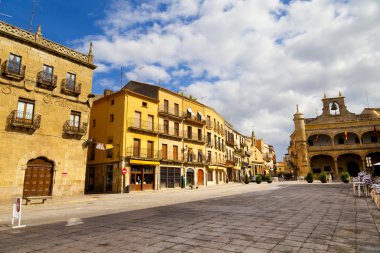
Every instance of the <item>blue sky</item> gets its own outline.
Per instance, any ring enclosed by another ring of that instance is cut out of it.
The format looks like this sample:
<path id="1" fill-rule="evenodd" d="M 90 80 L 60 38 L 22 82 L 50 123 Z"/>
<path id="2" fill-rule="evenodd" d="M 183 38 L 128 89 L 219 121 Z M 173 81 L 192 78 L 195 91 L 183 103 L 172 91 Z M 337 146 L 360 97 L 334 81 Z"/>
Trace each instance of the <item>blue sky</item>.
<path id="1" fill-rule="evenodd" d="M 249 135 L 253 129 L 257 136 L 275 147 L 279 157 L 285 154 L 293 128 L 292 118 L 297 104 L 306 117 L 314 117 L 321 112 L 323 94 L 332 97 L 337 96 L 340 90 L 345 96 L 348 110 L 359 114 L 365 106 L 379 107 L 380 53 L 380 0 L 321 0 L 315 1 L 263 0 L 152 0 L 148 1 L 98 0 L 40 0 L 33 21 L 33 32 L 40 23 L 44 37 L 87 54 L 90 41 L 94 44 L 95 62 L 98 66 L 94 74 L 93 93 L 102 93 L 104 88 L 116 90 L 120 88 L 120 69 L 123 68 L 123 83 L 132 80 L 152 83 L 196 97 L 199 101 L 211 106 L 223 115 L 239 132 Z M 28 30 L 33 7 L 33 0 L 0 0 L 0 12 L 13 17 L 0 15 L 1 20 Z"/>

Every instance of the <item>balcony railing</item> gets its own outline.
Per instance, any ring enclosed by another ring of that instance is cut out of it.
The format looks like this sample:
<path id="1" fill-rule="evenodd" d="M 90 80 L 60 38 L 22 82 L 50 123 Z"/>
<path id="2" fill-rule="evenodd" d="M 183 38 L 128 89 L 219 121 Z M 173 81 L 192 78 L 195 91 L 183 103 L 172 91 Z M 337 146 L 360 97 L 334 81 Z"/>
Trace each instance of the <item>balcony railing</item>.
<path id="1" fill-rule="evenodd" d="M 134 147 L 128 147 L 126 150 L 126 156 L 140 159 L 157 160 L 159 159 L 160 152 L 159 151 L 155 149 L 151 149 Z"/>
<path id="2" fill-rule="evenodd" d="M 167 116 L 171 116 L 177 118 L 181 118 L 182 116 L 179 110 L 179 109 L 174 108 L 170 107 L 166 107 L 165 105 L 160 105 L 159 108 L 159 114 L 165 115 Z"/>
<path id="3" fill-rule="evenodd" d="M 332 145 L 324 145 L 310 146 L 308 147 L 308 151 L 312 152 L 319 151 L 328 151 L 347 150 L 352 150 L 363 149 L 374 148 L 379 147 L 379 143 L 366 143 L 358 144 L 360 143 L 356 144 L 335 144 L 334 146 Z"/>
<path id="4" fill-rule="evenodd" d="M 2 72 L 3 76 L 7 77 L 12 79 L 21 80 L 25 78 L 25 72 L 26 66 L 21 64 L 10 64 L 9 61 L 5 61 L 2 66 Z"/>
<path id="5" fill-rule="evenodd" d="M 63 132 L 68 135 L 78 136 L 82 136 L 86 135 L 87 131 L 87 127 L 89 125 L 86 123 L 82 123 L 82 125 L 76 126 L 75 127 L 75 123 L 72 121 L 69 120 L 65 122 L 63 128 Z"/>
<path id="6" fill-rule="evenodd" d="M 11 113 L 8 117 L 7 121 L 9 126 L 27 129 L 31 130 L 35 130 L 39 128 L 40 126 L 41 119 L 41 115 L 35 115 L 21 111 L 14 110 Z"/>
<path id="7" fill-rule="evenodd" d="M 53 90 L 57 85 L 57 76 L 55 75 L 51 75 L 47 74 L 42 71 L 38 73 L 37 78 L 37 83 L 40 87 L 45 88 L 51 90 Z"/>
<path id="8" fill-rule="evenodd" d="M 174 128 L 163 125 L 159 125 L 159 134 L 172 137 L 182 138 L 183 136 L 183 131 L 179 129 Z"/>
<path id="9" fill-rule="evenodd" d="M 227 146 L 234 147 L 234 140 L 226 139 L 226 144 Z"/>
<path id="10" fill-rule="evenodd" d="M 161 150 L 159 153 L 159 158 L 160 160 L 169 161 L 178 162 L 182 162 L 182 157 L 177 153 L 173 153 L 173 151 L 172 149 L 168 149 L 166 153 Z"/>
<path id="11" fill-rule="evenodd" d="M 248 150 L 249 151 L 245 151 L 245 155 L 248 156 L 250 156 L 252 153 L 252 151 Z"/>
<path id="12" fill-rule="evenodd" d="M 206 159 L 206 163 L 210 164 L 211 166 L 211 164 L 220 165 L 225 165 L 226 163 L 227 162 L 223 159 L 218 159 L 214 157 L 207 157 Z"/>
<path id="13" fill-rule="evenodd" d="M 184 135 L 185 140 L 199 142 L 205 143 L 205 137 L 202 135 L 198 135 L 198 133 L 196 132 L 190 132 L 186 131 L 185 130 Z"/>
<path id="14" fill-rule="evenodd" d="M 197 116 L 191 114 L 187 112 L 184 112 L 183 115 L 183 117 L 185 121 L 199 125 L 204 125 L 206 124 L 206 120 L 204 120 Z"/>
<path id="15" fill-rule="evenodd" d="M 143 131 L 145 132 L 157 134 L 158 132 L 158 125 L 153 122 L 149 121 L 144 121 L 137 118 L 129 118 L 128 121 L 128 128 L 131 129 Z"/>
<path id="16" fill-rule="evenodd" d="M 71 95 L 78 96 L 81 92 L 81 84 L 79 83 L 69 82 L 68 79 L 63 79 L 61 83 L 61 91 L 66 94 Z"/>
<path id="17" fill-rule="evenodd" d="M 198 155 L 194 153 L 190 154 L 187 154 L 185 157 L 185 162 L 190 163 L 204 163 L 206 162 L 206 158 L 204 154 L 202 153 L 200 156 L 198 153 Z"/>

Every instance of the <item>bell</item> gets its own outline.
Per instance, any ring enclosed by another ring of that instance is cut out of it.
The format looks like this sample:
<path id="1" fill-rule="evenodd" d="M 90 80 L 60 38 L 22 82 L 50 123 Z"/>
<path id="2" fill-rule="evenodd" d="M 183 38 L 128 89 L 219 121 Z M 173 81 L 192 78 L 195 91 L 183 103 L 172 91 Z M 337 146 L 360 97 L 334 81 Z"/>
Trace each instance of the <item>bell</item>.
<path id="1" fill-rule="evenodd" d="M 333 103 L 331 106 L 331 110 L 337 111 L 336 110 L 338 109 L 336 103 Z"/>

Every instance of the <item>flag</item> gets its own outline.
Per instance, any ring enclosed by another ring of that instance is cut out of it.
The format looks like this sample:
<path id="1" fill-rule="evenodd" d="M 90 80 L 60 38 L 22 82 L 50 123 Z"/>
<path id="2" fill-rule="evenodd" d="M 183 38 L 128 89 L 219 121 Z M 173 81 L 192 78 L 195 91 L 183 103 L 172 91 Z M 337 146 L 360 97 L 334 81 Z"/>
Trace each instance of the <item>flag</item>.
<path id="1" fill-rule="evenodd" d="M 96 145 L 96 149 L 105 150 L 105 144 L 101 143 L 97 143 Z"/>
<path id="2" fill-rule="evenodd" d="M 344 133 L 344 139 L 347 140 L 348 138 L 348 134 L 346 130 Z"/>
<path id="3" fill-rule="evenodd" d="M 113 148 L 113 144 L 105 144 L 105 149 L 112 149 Z"/>
<path id="4" fill-rule="evenodd" d="M 315 142 L 318 142 L 319 137 L 318 133 L 315 138 Z"/>

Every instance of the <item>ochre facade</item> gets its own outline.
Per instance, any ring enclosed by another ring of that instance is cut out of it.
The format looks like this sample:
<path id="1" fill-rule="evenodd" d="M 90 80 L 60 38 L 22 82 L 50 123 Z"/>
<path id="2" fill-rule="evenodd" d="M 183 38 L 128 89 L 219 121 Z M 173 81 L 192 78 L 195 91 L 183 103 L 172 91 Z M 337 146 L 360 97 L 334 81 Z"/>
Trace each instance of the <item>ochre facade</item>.
<path id="1" fill-rule="evenodd" d="M 10 200 L 14 196 L 32 197 L 46 195 L 51 197 L 58 196 L 83 194 L 87 151 L 85 143 L 87 139 L 87 124 L 89 116 L 91 102 L 87 97 L 91 93 L 92 79 L 92 72 L 95 67 L 92 63 L 92 52 L 86 55 L 80 53 L 43 38 L 40 27 L 35 34 L 20 29 L 0 21 L 0 58 L 1 64 L 0 87 L 0 148 L 0 201 Z"/>
<path id="2" fill-rule="evenodd" d="M 310 171 L 316 174 L 323 172 L 332 173 L 335 179 L 339 176 L 341 172 L 345 171 L 349 172 L 352 176 L 356 176 L 359 171 L 370 170 L 374 164 L 380 161 L 380 136 L 379 132 L 380 124 L 380 108 L 365 108 L 360 115 L 352 113 L 347 110 L 343 96 L 340 93 L 338 97 L 327 98 L 326 96 L 322 99 L 323 107 L 321 115 L 315 118 L 304 118 L 304 116 L 298 109 L 294 116 L 294 120 L 295 130 L 292 134 L 289 149 L 288 147 L 290 169 L 300 176 L 304 176 Z"/>

